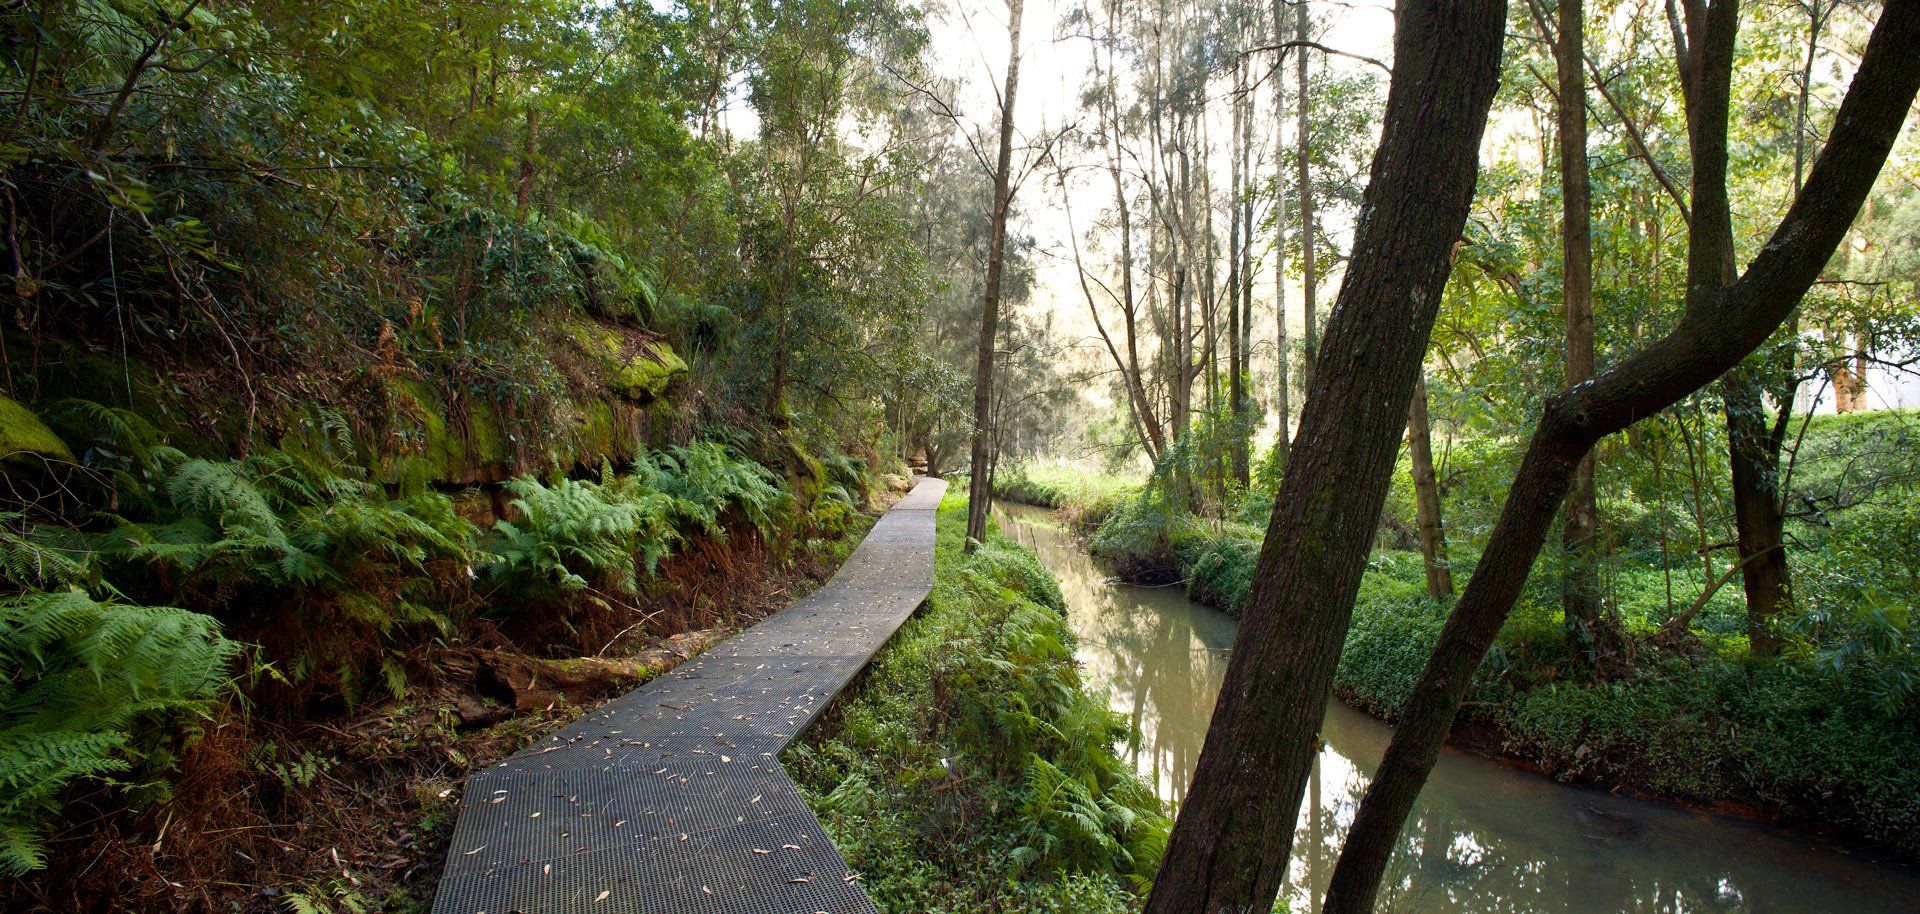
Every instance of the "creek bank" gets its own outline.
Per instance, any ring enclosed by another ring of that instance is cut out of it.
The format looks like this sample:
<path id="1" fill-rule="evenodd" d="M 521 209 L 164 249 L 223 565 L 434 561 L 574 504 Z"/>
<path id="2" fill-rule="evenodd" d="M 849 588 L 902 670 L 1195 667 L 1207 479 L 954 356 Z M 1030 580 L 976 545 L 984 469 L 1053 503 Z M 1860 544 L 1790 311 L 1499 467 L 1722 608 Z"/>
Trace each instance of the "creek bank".
<path id="1" fill-rule="evenodd" d="M 1863 683 L 1806 664 L 1754 661 L 1701 645 L 1690 651 L 1645 656 L 1599 680 L 1577 677 L 1565 649 L 1555 601 L 1535 597 L 1518 609 L 1481 669 L 1449 741 L 1456 746 L 1569 783 L 1588 785 L 1688 807 L 1791 825 L 1844 844 L 1908 860 L 1920 859 L 1920 773 L 1899 760 L 1920 757 L 1920 721 L 1887 715 L 1866 698 Z M 1186 516 L 1174 521 L 1142 497 L 1094 505 L 1070 504 L 1063 517 L 1101 564 L 1123 582 L 1151 585 L 1183 584 L 1192 601 L 1236 615 L 1247 591 L 1258 549 L 1258 530 L 1231 523 L 1210 525 Z M 1448 611 L 1426 595 L 1419 555 L 1384 548 L 1375 552 L 1361 587 L 1334 684 L 1336 698 L 1389 723 L 1412 690 Z M 1000 496 L 1024 503 L 1021 489 L 1009 487 Z"/>
<path id="2" fill-rule="evenodd" d="M 935 587 L 924 605 L 802 740 L 787 750 L 784 763 L 874 900 L 885 911 L 921 914 L 966 914 L 994 910 L 1105 914 L 1137 910 L 1170 826 L 1159 800 L 1112 748 L 1128 727 L 1082 684 L 1058 584 L 1032 554 L 995 533 L 972 556 L 962 554 L 966 498 L 950 494 L 939 509 Z"/>

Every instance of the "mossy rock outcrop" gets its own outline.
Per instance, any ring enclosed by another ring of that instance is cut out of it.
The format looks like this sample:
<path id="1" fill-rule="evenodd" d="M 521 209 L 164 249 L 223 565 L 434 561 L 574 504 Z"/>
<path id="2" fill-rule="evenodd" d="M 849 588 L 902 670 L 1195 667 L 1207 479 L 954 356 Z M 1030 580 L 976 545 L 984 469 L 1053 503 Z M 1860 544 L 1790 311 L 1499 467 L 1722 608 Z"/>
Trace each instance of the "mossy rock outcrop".
<path id="1" fill-rule="evenodd" d="M 675 379 L 688 371 L 688 364 L 664 341 L 647 344 L 642 353 L 629 358 L 609 379 L 609 387 L 617 394 L 640 405 L 647 405 L 665 397 Z"/>
<path id="2" fill-rule="evenodd" d="M 417 449 L 408 454 L 382 455 L 376 460 L 382 475 L 391 479 L 403 475 L 401 461 L 410 455 L 425 463 L 422 472 L 434 482 L 460 484 L 502 481 L 512 475 L 512 447 L 503 432 L 496 407 L 480 398 L 468 401 L 464 433 L 449 422 L 447 408 L 433 387 L 420 379 L 390 379 L 387 386 L 402 423 L 412 423 L 418 436 Z"/>
<path id="3" fill-rule="evenodd" d="M 9 466 L 32 464 L 47 460 L 74 462 L 75 457 L 68 445 L 31 410 L 22 404 L 10 398 L 0 396 L 0 460 Z"/>
<path id="4" fill-rule="evenodd" d="M 570 322 L 565 327 L 566 333 L 578 346 L 581 352 L 597 370 L 606 389 L 620 398 L 639 406 L 648 406 L 666 397 L 675 380 L 688 371 L 688 365 L 666 341 L 649 338 L 637 332 L 589 322 Z"/>

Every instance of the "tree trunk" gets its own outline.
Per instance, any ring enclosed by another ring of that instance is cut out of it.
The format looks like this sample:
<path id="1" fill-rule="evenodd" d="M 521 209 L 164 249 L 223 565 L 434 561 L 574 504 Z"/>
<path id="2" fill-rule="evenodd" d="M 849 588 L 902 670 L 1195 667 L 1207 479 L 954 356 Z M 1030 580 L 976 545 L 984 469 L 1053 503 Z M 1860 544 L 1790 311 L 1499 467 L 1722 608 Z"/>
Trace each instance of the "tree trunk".
<path id="1" fill-rule="evenodd" d="M 1311 389 L 1316 369 L 1320 335 L 1316 312 L 1317 285 L 1315 239 L 1314 192 L 1311 186 L 1308 63 L 1307 49 L 1303 46 L 1296 48 L 1296 117 L 1297 171 L 1296 176 L 1301 238 L 1304 347 L 1302 366 L 1302 386 Z M 1309 23 L 1308 0 L 1295 0 L 1295 41 L 1309 41 Z"/>
<path id="2" fill-rule="evenodd" d="M 1114 20 L 1114 10 L 1110 7 L 1108 36 L 1109 66 L 1106 75 L 1103 114 L 1108 162 L 1108 174 L 1113 187 L 1116 207 L 1119 215 L 1121 289 L 1126 355 L 1126 379 L 1148 441 L 1149 460 L 1157 461 L 1165 448 L 1164 436 L 1152 402 L 1147 393 L 1138 352 L 1138 306 L 1133 281 L 1133 261 L 1131 208 L 1125 189 L 1119 144 L 1120 129 L 1117 88 L 1111 64 L 1117 25 Z M 1099 59 L 1096 51 L 1093 62 L 1098 66 Z"/>
<path id="3" fill-rule="evenodd" d="M 1582 0 L 1559 0 L 1558 34 L 1555 49 L 1558 89 L 1557 110 L 1562 198 L 1563 296 L 1566 336 L 1565 379 L 1570 388 L 1593 377 L 1595 356 L 1593 307 L 1590 190 L 1588 170 L 1584 51 L 1584 5 Z M 1575 656 L 1590 664 L 1619 649 L 1618 629 L 1605 618 L 1601 600 L 1596 542 L 1598 515 L 1594 457 L 1589 455 L 1576 470 L 1573 488 L 1564 511 L 1565 523 L 1563 534 L 1566 564 L 1561 587 L 1564 625 Z"/>
<path id="4" fill-rule="evenodd" d="M 1358 810 L 1328 892 L 1327 910 L 1336 914 L 1369 912 L 1396 839 L 1440 751 L 1474 673 L 1519 595 L 1551 525 L 1552 514 L 1570 490 L 1580 461 L 1598 440 L 1671 406 L 1733 368 L 1785 321 L 1844 236 L 1888 155 L 1920 83 L 1920 0 L 1888 0 L 1837 117 L 1834 132 L 1792 208 L 1743 276 L 1729 286 L 1720 284 L 1724 235 L 1695 233 L 1690 241 L 1687 297 L 1683 317 L 1671 333 L 1585 384 L 1549 398 L 1476 571 L 1449 617 L 1423 675 L 1403 709 L 1392 740 Z M 1683 46 L 1682 58 L 1698 55 L 1699 92 L 1692 92 L 1693 212 L 1726 212 L 1726 122 L 1737 11 L 1732 0 L 1719 0 L 1694 25 L 1699 42 Z"/>
<path id="5" fill-rule="evenodd" d="M 1289 337 L 1287 322 L 1286 279 L 1284 182 L 1277 172 L 1284 160 L 1284 142 L 1280 129 L 1275 129 L 1275 261 L 1274 269 L 1276 324 L 1276 432 L 1273 459 L 1275 470 L 1284 471 L 1289 455 L 1291 431 L 1291 391 Z M 1274 83 L 1273 94 L 1275 119 L 1283 119 L 1285 107 L 1284 63 L 1284 59 L 1276 61 L 1272 76 Z M 1285 35 L 1283 11 L 1286 0 L 1272 0 L 1272 25 L 1275 42 Z"/>
<path id="6" fill-rule="evenodd" d="M 1789 599 L 1790 576 L 1785 546 L 1783 505 L 1778 489 L 1781 453 L 1775 446 L 1758 383 L 1743 369 L 1736 369 L 1722 381 L 1738 555 L 1747 611 L 1747 631 L 1751 653 L 1761 656 L 1777 655 L 1782 645 L 1773 623 Z"/>
<path id="7" fill-rule="evenodd" d="M 1503 3 L 1410 0 L 1399 5 L 1392 79 L 1382 133 L 1356 231 L 1351 266 L 1327 331 L 1328 355 L 1311 379 L 1299 435 L 1263 543 L 1235 648 L 1189 794 L 1180 809 L 1147 909 L 1148 913 L 1267 911 L 1284 880 L 1298 811 L 1313 759 L 1328 691 L 1408 414 L 1413 387 L 1475 184 L 1478 148 L 1497 81 L 1505 20 Z"/>
<path id="8" fill-rule="evenodd" d="M 1450 569 L 1446 562 L 1446 545 L 1435 469 L 1432 454 L 1427 389 L 1423 376 L 1416 381 L 1410 408 L 1407 428 L 1411 469 L 1415 493 L 1418 534 L 1423 556 L 1428 594 L 1437 599 L 1453 596 L 1454 590 Z"/>
<path id="9" fill-rule="evenodd" d="M 1024 0 L 1009 0 L 1009 56 L 1000 113 L 999 142 L 995 171 L 981 327 L 977 355 L 973 411 L 975 423 L 972 440 L 966 551 L 971 552 L 978 541 L 984 539 L 986 519 L 991 501 L 989 483 L 991 440 L 991 412 L 995 351 L 1004 263 L 1007 218 L 1011 202 L 1011 163 L 1015 105 L 1020 61 L 1020 36 Z"/>
<path id="10" fill-rule="evenodd" d="M 1246 63 L 1244 57 L 1235 69 L 1235 99 L 1232 111 L 1231 168 L 1229 208 L 1230 226 L 1229 236 L 1228 329 L 1228 394 L 1229 474 L 1234 483 L 1244 488 L 1249 478 L 1246 438 L 1244 432 L 1245 394 L 1242 370 L 1242 332 L 1241 303 L 1244 287 L 1251 287 L 1251 277 L 1245 267 L 1245 253 L 1251 242 L 1250 236 L 1243 234 L 1242 199 L 1250 179 L 1244 168 L 1246 72 Z"/>

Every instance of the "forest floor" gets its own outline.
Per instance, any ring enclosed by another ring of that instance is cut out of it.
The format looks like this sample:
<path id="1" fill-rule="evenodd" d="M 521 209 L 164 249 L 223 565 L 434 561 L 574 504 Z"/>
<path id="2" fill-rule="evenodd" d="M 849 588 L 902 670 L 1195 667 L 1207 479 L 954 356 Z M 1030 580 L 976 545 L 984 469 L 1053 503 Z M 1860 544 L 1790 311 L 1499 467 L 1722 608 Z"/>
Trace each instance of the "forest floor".
<path id="1" fill-rule="evenodd" d="M 113 814 L 120 805 L 104 788 L 95 799 L 96 813 L 74 815 L 75 825 L 48 843 L 54 865 L 34 879 L 15 882 L 0 898 L 0 908 L 23 912 L 126 911 L 267 914 L 313 910 L 416 914 L 430 909 L 453 823 L 455 787 L 467 774 L 501 760 L 544 733 L 589 712 L 614 695 L 656 676 L 821 585 L 861 539 L 873 521 L 866 517 L 844 537 L 779 561 L 765 547 L 716 545 L 729 559 L 695 573 L 677 573 L 671 557 L 639 613 L 709 605 L 711 626 L 650 638 L 623 637 L 595 657 L 555 660 L 536 659 L 484 638 L 432 648 L 424 663 L 437 675 L 408 689 L 404 698 L 343 713 L 281 724 L 252 717 L 244 707 L 217 715 L 182 757 L 169 800 L 139 819 Z"/>

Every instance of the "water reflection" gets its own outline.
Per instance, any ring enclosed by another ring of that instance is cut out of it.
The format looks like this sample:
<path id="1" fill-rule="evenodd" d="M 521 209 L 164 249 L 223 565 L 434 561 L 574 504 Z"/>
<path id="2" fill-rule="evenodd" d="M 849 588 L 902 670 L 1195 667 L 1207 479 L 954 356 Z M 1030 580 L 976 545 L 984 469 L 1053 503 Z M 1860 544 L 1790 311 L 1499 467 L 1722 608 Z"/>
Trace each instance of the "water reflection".
<path id="1" fill-rule="evenodd" d="M 1697 912 L 1751 912 L 1755 914 L 1887 914 L 1920 912 L 1920 876 L 1903 866 L 1874 863 L 1821 846 L 1807 835 L 1567 786 L 1451 750 L 1437 764 L 1389 869 L 1379 911 L 1604 914 L 1693 914 Z M 1002 529 L 1036 551 L 1061 580 L 1089 682 L 1110 691 L 1112 706 L 1134 724 L 1124 752 L 1163 797 L 1177 803 L 1186 793 L 1233 642 L 1234 625 L 1225 615 L 1187 601 L 1178 588 L 1136 588 L 1108 582 L 1074 541 L 1039 510 L 1000 505 Z M 1382 724 L 1336 703 L 1329 706 L 1320 753 L 1302 812 L 1288 888 L 1294 911 L 1315 914 L 1341 839 L 1391 732 Z"/>

